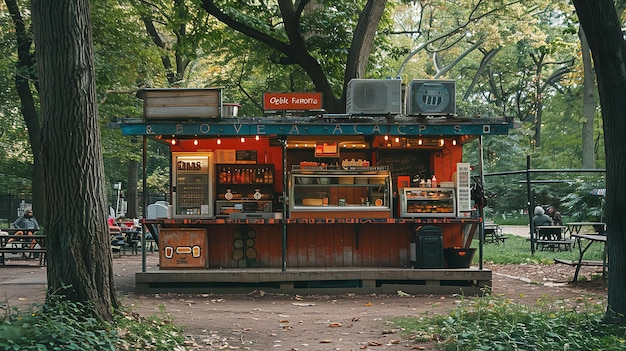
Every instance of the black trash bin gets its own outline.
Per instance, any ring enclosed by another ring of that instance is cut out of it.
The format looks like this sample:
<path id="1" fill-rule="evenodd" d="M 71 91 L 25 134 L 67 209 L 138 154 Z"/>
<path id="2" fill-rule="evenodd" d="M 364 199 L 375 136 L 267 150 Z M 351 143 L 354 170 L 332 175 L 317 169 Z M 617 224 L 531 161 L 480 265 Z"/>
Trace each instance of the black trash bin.
<path id="1" fill-rule="evenodd" d="M 410 244 L 410 263 L 413 268 L 444 268 L 443 243 L 442 231 L 440 227 L 430 225 L 418 227 L 416 234 Z"/>

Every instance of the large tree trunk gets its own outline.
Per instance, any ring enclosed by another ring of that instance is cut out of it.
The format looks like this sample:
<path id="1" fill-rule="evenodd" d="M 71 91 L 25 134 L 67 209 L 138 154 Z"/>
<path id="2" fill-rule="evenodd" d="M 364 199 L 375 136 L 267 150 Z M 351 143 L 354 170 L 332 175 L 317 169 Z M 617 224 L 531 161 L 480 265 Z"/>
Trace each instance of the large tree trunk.
<path id="1" fill-rule="evenodd" d="M 39 116 L 31 88 L 31 84 L 37 86 L 36 77 L 33 73 L 36 67 L 34 58 L 31 53 L 32 45 L 32 37 L 27 28 L 17 1 L 13 0 L 5 0 L 8 9 L 15 28 L 15 33 L 17 44 L 17 56 L 18 58 L 15 77 L 15 81 L 16 91 L 20 99 L 20 109 L 28 130 L 29 140 L 33 156 L 32 189 L 32 199 L 34 213 L 40 220 L 44 221 L 43 180 L 43 170 L 40 163 L 40 125 Z"/>
<path id="2" fill-rule="evenodd" d="M 91 19 L 87 0 L 64 0 L 58 1 L 32 0 L 32 13 L 39 74 L 42 111 L 42 164 L 44 169 L 46 242 L 48 253 L 48 294 L 57 294 L 76 302 L 88 302 L 96 317 L 111 321 L 113 310 L 118 307 L 113 284 L 112 257 L 106 218 L 107 207 L 104 189 L 104 177 L 99 124 L 97 112 Z"/>
<path id="3" fill-rule="evenodd" d="M 626 143 L 623 138 L 626 131 L 626 64 L 626 45 L 624 41 L 621 26 L 612 0 L 573 0 L 574 5 L 591 50 L 595 69 L 602 112 L 605 140 L 607 193 L 606 198 L 607 246 L 609 258 L 609 280 L 607 318 L 617 318 L 617 322 L 626 323 L 626 254 L 626 219 L 625 210 L 626 188 L 623 183 L 626 178 Z"/>
<path id="4" fill-rule="evenodd" d="M 593 67 L 591 59 L 591 55 L 588 43 L 582 28 L 579 31 L 579 36 L 581 43 L 582 60 L 584 69 L 583 100 L 583 115 L 582 138 L 582 168 L 590 169 L 595 168 L 594 127 L 594 121 L 596 104 L 595 97 L 595 83 Z"/>
<path id="5" fill-rule="evenodd" d="M 369 0 L 361 14 L 357 26 L 354 31 L 353 38 L 347 59 L 344 82 L 345 87 L 351 78 L 364 78 L 365 73 L 369 59 L 374 39 L 380 22 L 382 18 L 387 1 L 375 0 Z"/>

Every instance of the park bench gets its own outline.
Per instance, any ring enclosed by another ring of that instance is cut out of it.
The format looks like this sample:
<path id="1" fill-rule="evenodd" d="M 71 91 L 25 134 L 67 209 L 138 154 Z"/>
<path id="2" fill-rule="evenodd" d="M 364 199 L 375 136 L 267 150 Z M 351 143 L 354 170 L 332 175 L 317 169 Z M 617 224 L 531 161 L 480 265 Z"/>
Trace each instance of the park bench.
<path id="1" fill-rule="evenodd" d="M 38 257 L 40 266 L 45 265 L 45 256 L 46 252 L 45 241 L 45 235 L 41 235 L 37 234 L 33 235 L 15 235 L 16 232 L 23 231 L 23 229 L 13 228 L 8 228 L 6 229 L 0 229 L 1 232 L 10 233 L 7 235 L 0 235 L 0 265 L 5 266 L 8 260 L 8 254 L 20 254 L 24 257 Z M 32 244 L 34 240 L 35 245 Z"/>

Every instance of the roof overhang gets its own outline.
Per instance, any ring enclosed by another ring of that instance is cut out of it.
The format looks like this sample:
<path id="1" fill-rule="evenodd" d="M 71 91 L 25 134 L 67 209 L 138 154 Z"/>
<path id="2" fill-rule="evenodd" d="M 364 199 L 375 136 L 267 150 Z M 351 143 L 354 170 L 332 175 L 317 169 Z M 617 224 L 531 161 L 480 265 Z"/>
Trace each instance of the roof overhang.
<path id="1" fill-rule="evenodd" d="M 312 117 L 292 118 L 240 117 L 198 121 L 147 121 L 140 119 L 126 119 L 115 123 L 124 135 L 144 135 L 153 137 L 166 136 L 183 137 L 187 136 L 200 137 L 220 137 L 273 136 L 283 137 L 326 136 L 338 137 L 387 135 L 392 136 L 454 136 L 507 135 L 513 124 L 511 120 L 503 118 L 442 118 L 374 117 L 328 118 Z"/>

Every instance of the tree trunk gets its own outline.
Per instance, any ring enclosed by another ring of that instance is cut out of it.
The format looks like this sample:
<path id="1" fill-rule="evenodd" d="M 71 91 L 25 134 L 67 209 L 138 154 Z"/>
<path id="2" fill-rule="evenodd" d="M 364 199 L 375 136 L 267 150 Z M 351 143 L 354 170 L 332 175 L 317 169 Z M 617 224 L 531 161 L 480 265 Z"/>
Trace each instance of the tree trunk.
<path id="1" fill-rule="evenodd" d="M 573 0 L 574 5 L 591 50 L 595 69 L 602 112 L 605 141 L 606 165 L 606 199 L 607 247 L 609 258 L 609 266 L 607 319 L 626 324 L 626 256 L 622 253 L 626 252 L 626 217 L 624 213 L 626 189 L 623 185 L 626 174 L 626 159 L 624 155 L 626 147 L 623 136 L 626 132 L 626 64 L 626 47 L 616 9 L 612 0 Z"/>
<path id="2" fill-rule="evenodd" d="M 8 9 L 15 28 L 15 33 L 17 44 L 17 51 L 18 59 L 15 80 L 16 91 L 20 99 L 20 109 L 28 130 L 29 140 L 33 156 L 32 187 L 32 198 L 33 210 L 39 220 L 44 221 L 43 180 L 43 170 L 40 163 L 40 134 L 41 130 L 39 116 L 31 88 L 31 84 L 35 86 L 38 83 L 31 81 L 34 79 L 35 61 L 31 53 L 32 45 L 32 36 L 25 26 L 26 25 L 16 0 L 5 0 Z"/>
<path id="3" fill-rule="evenodd" d="M 58 1 L 32 0 L 32 14 L 39 75 L 42 112 L 42 164 L 44 171 L 46 244 L 48 252 L 48 294 L 60 295 L 71 301 L 89 303 L 95 317 L 111 321 L 113 311 L 117 306 L 113 282 L 112 257 L 106 218 L 107 211 L 100 134 L 97 111 L 91 21 L 88 0 L 64 0 Z"/>
<path id="4" fill-rule="evenodd" d="M 595 93 L 595 82 L 590 50 L 586 37 L 582 28 L 579 31 L 579 36 L 581 43 L 582 58 L 584 74 L 583 95 L 583 112 L 582 141 L 582 168 L 589 169 L 595 168 L 594 135 L 594 122 L 596 102 L 594 97 Z"/>
<path id="5" fill-rule="evenodd" d="M 373 41 L 383 14 L 387 1 L 375 0 L 369 0 L 361 14 L 357 25 L 354 32 L 353 37 L 347 59 L 344 83 L 344 88 L 351 78 L 364 78 L 364 76 L 372 47 Z"/>

